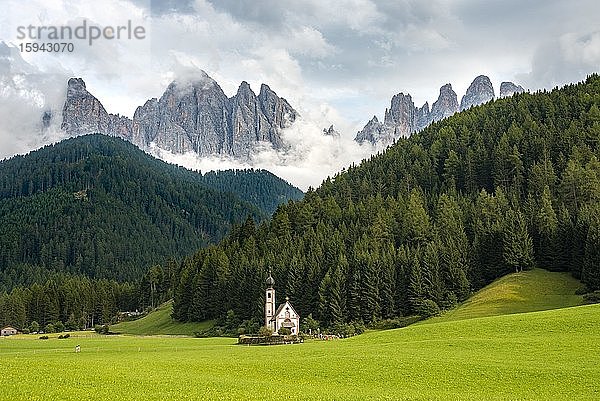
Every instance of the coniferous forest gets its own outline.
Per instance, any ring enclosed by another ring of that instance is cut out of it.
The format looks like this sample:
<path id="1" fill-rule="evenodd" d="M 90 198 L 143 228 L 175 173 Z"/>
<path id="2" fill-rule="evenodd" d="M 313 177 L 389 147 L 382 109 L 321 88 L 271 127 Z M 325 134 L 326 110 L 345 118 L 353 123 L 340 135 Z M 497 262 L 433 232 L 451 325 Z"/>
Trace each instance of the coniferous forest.
<path id="1" fill-rule="evenodd" d="M 133 310 L 152 303 L 152 294 L 140 294 L 141 278 L 153 265 L 172 266 L 174 258 L 180 258 L 209 243 L 216 242 L 228 232 L 233 224 L 243 222 L 248 215 L 257 221 L 265 220 L 281 202 L 302 197 L 301 191 L 265 170 L 245 170 L 200 174 L 159 161 L 146 154 L 133 145 L 120 139 L 99 135 L 90 135 L 67 140 L 31 153 L 0 162 L 0 291 L 13 291 L 0 297 L 0 324 L 12 324 L 20 328 L 34 320 L 41 324 L 87 320 L 88 324 L 105 321 L 119 310 Z M 71 304 L 81 309 L 72 310 Z"/>
<path id="2" fill-rule="evenodd" d="M 382 319 L 418 314 L 427 316 L 464 300 L 474 291 L 507 273 L 539 267 L 570 272 L 591 290 L 600 289 L 600 77 L 595 74 L 582 83 L 547 92 L 520 94 L 466 110 L 396 143 L 386 151 L 325 181 L 319 189 L 308 191 L 303 201 L 281 205 L 270 220 L 257 225 L 250 219 L 236 228 L 218 245 L 205 247 L 183 261 L 174 290 L 174 317 L 183 321 L 197 321 L 219 317 L 230 311 L 239 319 L 262 319 L 264 304 L 264 281 L 272 267 L 279 299 L 288 296 L 303 317 L 311 314 L 325 326 L 357 321 L 367 323 Z"/>

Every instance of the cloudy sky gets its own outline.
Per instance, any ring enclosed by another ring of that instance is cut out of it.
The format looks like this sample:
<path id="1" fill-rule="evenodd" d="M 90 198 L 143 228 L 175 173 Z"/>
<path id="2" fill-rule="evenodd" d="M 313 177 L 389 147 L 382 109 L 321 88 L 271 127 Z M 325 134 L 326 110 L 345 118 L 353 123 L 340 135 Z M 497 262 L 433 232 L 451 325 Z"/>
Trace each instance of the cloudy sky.
<path id="1" fill-rule="evenodd" d="M 370 150 L 353 146 L 351 139 L 374 114 L 381 117 L 392 96 L 399 92 L 410 93 L 417 104 L 436 100 L 440 85 L 450 82 L 460 98 L 473 78 L 480 74 L 489 75 L 497 92 L 501 81 L 513 81 L 533 91 L 583 79 L 588 73 L 600 71 L 600 2 L 596 0 L 446 0 L 388 0 L 263 0 L 106 0 L 102 1 L 46 0 L 3 0 L 0 18 L 0 39 L 11 46 L 18 46 L 17 26 L 77 26 L 84 18 L 102 26 L 141 25 L 148 34 L 144 40 L 99 40 L 91 46 L 76 42 L 75 52 L 66 54 L 22 53 L 13 48 L 9 62 L 0 60 L 0 158 L 38 146 L 38 139 L 16 140 L 14 132 L 18 125 L 13 116 L 30 115 L 37 107 L 47 108 L 64 96 L 64 87 L 53 89 L 64 77 L 72 75 L 84 78 L 89 89 L 110 112 L 132 116 L 135 108 L 150 97 L 159 97 L 172 79 L 203 69 L 222 86 L 226 94 L 233 95 L 242 80 L 247 80 L 256 92 L 263 82 L 289 101 L 303 116 L 302 124 L 286 134 L 302 151 L 302 156 L 284 160 L 265 153 L 262 164 L 301 186 L 316 185 L 327 175 L 366 155 Z M 320 129 L 334 123 L 343 138 L 342 143 L 319 138 Z M 204 168 L 223 165 L 223 160 L 214 160 L 199 165 Z M 14 77 L 26 70 L 29 75 L 16 83 Z M 31 124 L 19 131 L 28 132 L 37 128 Z"/>

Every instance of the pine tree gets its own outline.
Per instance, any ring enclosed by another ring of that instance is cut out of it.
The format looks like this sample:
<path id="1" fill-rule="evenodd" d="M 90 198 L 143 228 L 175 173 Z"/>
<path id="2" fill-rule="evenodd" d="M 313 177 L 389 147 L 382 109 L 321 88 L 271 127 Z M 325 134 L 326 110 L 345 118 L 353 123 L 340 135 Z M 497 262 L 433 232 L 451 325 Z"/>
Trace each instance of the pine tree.
<path id="1" fill-rule="evenodd" d="M 571 250 L 573 246 L 572 242 L 573 240 L 573 226 L 570 215 L 567 208 L 563 205 L 561 205 L 558 216 L 557 233 L 557 237 L 556 246 L 557 246 L 555 267 L 559 270 L 567 271 L 569 268 L 571 260 Z"/>
<path id="2" fill-rule="evenodd" d="M 410 268 L 410 256 L 406 247 L 403 245 L 398 249 L 397 258 L 395 265 L 395 287 L 394 302 L 396 315 L 402 316 L 408 313 L 410 308 L 408 295 L 408 291 Z"/>
<path id="3" fill-rule="evenodd" d="M 405 230 L 409 243 L 415 246 L 426 242 L 430 234 L 430 221 L 428 213 L 426 209 L 425 203 L 417 190 L 413 189 L 410 194 L 404 222 Z"/>
<path id="4" fill-rule="evenodd" d="M 381 314 L 383 318 L 392 318 L 395 314 L 396 309 L 394 296 L 395 288 L 395 272 L 394 247 L 389 244 L 380 249 L 379 265 L 378 270 L 380 272 L 379 289 Z"/>
<path id="5" fill-rule="evenodd" d="M 570 270 L 575 278 L 581 279 L 582 275 L 582 268 L 585 262 L 585 247 L 588 236 L 588 233 L 592 218 L 590 214 L 590 210 L 586 207 L 580 210 L 578 214 L 576 214 L 576 219 L 573 225 L 572 233 L 571 248 Z"/>
<path id="6" fill-rule="evenodd" d="M 376 269 L 377 264 L 374 260 L 374 255 L 369 252 L 368 240 L 364 236 L 357 244 L 355 252 L 355 260 L 358 266 L 360 273 L 360 281 L 359 294 L 361 317 L 365 323 L 373 321 L 380 317 L 380 308 L 378 288 L 378 273 Z"/>
<path id="7" fill-rule="evenodd" d="M 347 320 L 353 322 L 357 322 L 362 319 L 362 315 L 360 297 L 360 281 L 361 283 L 360 273 L 357 265 L 353 263 L 349 268 L 347 290 L 347 308 L 348 312 L 347 316 Z"/>
<path id="8" fill-rule="evenodd" d="M 585 244 L 585 253 L 581 277 L 582 282 L 591 290 L 596 290 L 600 289 L 600 224 L 596 214 L 596 218 L 592 220 L 587 236 Z"/>
<path id="9" fill-rule="evenodd" d="M 539 242 L 537 246 L 538 263 L 543 267 L 549 269 L 556 269 L 557 263 L 557 237 L 558 221 L 552 205 L 550 190 L 546 185 L 543 190 L 542 196 L 536 218 L 537 231 L 539 235 Z"/>
<path id="10" fill-rule="evenodd" d="M 422 305 L 425 298 L 425 292 L 422 274 L 421 265 L 418 257 L 415 252 L 410 268 L 409 278 L 408 293 L 409 300 L 411 308 L 413 312 L 417 311 L 420 306 Z"/>
<path id="11" fill-rule="evenodd" d="M 319 288 L 319 302 L 320 320 L 327 326 L 334 326 L 343 322 L 343 316 L 344 316 L 341 305 L 342 303 L 340 286 L 341 287 L 341 279 L 340 265 L 338 264 L 328 271 L 324 277 Z"/>
<path id="12" fill-rule="evenodd" d="M 441 266 L 439 254 L 439 250 L 441 247 L 440 241 L 431 241 L 426 247 L 424 252 L 422 265 L 423 269 L 423 277 L 422 277 L 424 285 L 425 298 L 432 300 L 440 305 L 443 300 L 444 290 L 444 283 L 441 274 Z"/>
<path id="13" fill-rule="evenodd" d="M 516 272 L 531 269 L 533 266 L 533 246 L 531 238 L 528 233 L 524 218 L 521 212 L 517 210 L 510 209 L 507 213 L 503 244 L 503 256 L 506 264 Z"/>

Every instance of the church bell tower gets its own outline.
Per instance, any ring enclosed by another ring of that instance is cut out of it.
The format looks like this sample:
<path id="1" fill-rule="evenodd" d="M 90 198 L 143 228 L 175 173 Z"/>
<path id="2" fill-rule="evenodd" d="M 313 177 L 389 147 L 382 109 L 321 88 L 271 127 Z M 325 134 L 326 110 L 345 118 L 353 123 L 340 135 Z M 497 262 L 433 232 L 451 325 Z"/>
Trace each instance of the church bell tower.
<path id="1" fill-rule="evenodd" d="M 276 307 L 275 298 L 274 280 L 271 275 L 271 271 L 269 271 L 269 276 L 266 281 L 266 295 L 265 302 L 266 300 L 265 309 L 265 326 L 270 327 L 268 328 L 274 329 L 274 322 L 271 322 L 274 316 Z"/>

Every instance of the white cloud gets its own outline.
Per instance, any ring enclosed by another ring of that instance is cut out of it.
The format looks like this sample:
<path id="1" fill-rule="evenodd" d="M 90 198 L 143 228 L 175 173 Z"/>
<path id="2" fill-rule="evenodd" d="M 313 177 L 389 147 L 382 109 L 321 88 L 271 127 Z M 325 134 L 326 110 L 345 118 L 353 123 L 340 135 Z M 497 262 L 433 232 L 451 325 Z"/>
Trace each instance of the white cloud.
<path id="1" fill-rule="evenodd" d="M 51 143 L 66 137 L 60 130 L 60 110 L 55 106 L 63 104 L 66 94 L 63 86 L 69 72 L 58 69 L 50 73 L 42 73 L 34 66 L 30 65 L 21 59 L 17 49 L 8 48 L 5 44 L 0 42 L 0 159 L 8 157 L 18 153 L 24 153 L 43 145 Z M 42 116 L 44 112 L 50 112 L 53 117 L 50 121 L 50 126 L 42 130 Z"/>
<path id="2" fill-rule="evenodd" d="M 286 44 L 290 46 L 291 52 L 305 56 L 317 58 L 331 56 L 336 52 L 335 47 L 328 43 L 321 33 L 313 27 L 303 26 L 293 32 L 290 41 Z"/>
<path id="3" fill-rule="evenodd" d="M 262 149 L 253 155 L 251 163 L 244 163 L 228 157 L 216 157 L 200 158 L 192 152 L 183 155 L 170 153 L 154 146 L 148 152 L 167 161 L 195 170 L 207 171 L 234 168 L 242 168 L 257 167 L 266 169 L 304 190 L 311 186 L 315 188 L 328 176 L 333 176 L 342 169 L 369 156 L 376 150 L 368 144 L 360 145 L 348 138 L 327 136 L 323 135 L 321 126 L 313 122 L 300 118 L 289 128 L 283 131 L 282 136 L 290 148 L 284 151 L 276 151 L 266 144 Z"/>
<path id="4" fill-rule="evenodd" d="M 519 76 L 526 86 L 534 89 L 541 88 L 551 88 L 555 86 L 581 80 L 587 75 L 600 71 L 600 30 L 585 34 L 567 33 L 557 38 L 552 38 L 539 46 L 535 53 L 530 71 Z"/>
<path id="5" fill-rule="evenodd" d="M 600 67 L 600 31 L 597 31 L 590 34 L 579 36 L 572 33 L 563 35 L 560 39 L 560 48 L 565 59 L 575 63 L 581 64 L 596 69 Z"/>

